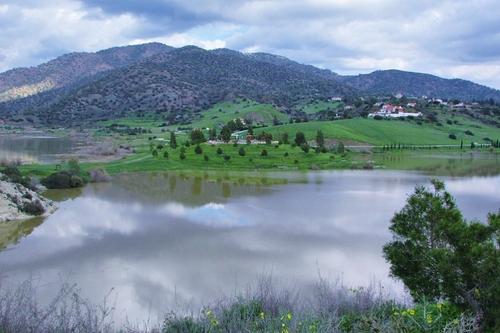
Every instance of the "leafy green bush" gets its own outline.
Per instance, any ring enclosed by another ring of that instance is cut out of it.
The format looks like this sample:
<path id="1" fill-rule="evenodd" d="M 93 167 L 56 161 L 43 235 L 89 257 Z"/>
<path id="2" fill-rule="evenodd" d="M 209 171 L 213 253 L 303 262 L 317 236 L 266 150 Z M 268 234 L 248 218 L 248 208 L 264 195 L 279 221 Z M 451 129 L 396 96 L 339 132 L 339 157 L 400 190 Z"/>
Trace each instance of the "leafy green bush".
<path id="1" fill-rule="evenodd" d="M 390 228 L 394 236 L 394 240 L 384 246 L 384 255 L 391 265 L 391 274 L 401 279 L 408 288 L 415 299 L 446 300 L 463 311 L 471 311 L 480 326 L 496 331 L 500 331 L 500 257 L 500 214 L 489 214 L 487 224 L 476 222 L 467 222 L 458 209 L 453 198 L 446 190 L 442 181 L 434 180 L 432 191 L 422 186 L 417 187 L 414 193 L 408 198 L 406 206 L 392 218 Z"/>
<path id="2" fill-rule="evenodd" d="M 60 171 L 56 172 L 41 180 L 42 185 L 50 189 L 61 189 L 81 187 L 87 182 L 80 176 L 72 173 L 68 171 Z"/>

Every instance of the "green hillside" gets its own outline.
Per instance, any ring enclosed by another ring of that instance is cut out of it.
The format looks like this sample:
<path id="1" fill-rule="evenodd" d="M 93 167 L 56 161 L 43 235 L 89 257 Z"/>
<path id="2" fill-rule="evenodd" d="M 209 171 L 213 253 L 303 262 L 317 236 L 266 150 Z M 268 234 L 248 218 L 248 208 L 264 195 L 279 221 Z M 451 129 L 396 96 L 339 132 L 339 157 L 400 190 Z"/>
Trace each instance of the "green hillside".
<path id="1" fill-rule="evenodd" d="M 253 120 L 253 124 L 265 124 L 270 125 L 273 123 L 273 119 L 275 118 L 282 122 L 288 122 L 288 116 L 285 114 L 280 112 L 272 104 L 263 104 L 248 100 L 241 100 L 234 102 L 226 102 L 218 103 L 201 113 L 201 118 L 193 122 L 190 126 L 194 128 L 208 128 L 217 127 L 237 118 L 249 119 Z"/>
<path id="2" fill-rule="evenodd" d="M 264 131 L 272 133 L 274 137 L 279 137 L 280 133 L 288 132 L 292 138 L 297 131 L 302 131 L 306 136 L 310 140 L 315 138 L 317 130 L 321 129 L 327 139 L 331 139 L 381 145 L 393 143 L 412 144 L 459 144 L 461 139 L 468 143 L 472 141 L 479 143 L 486 143 L 483 138 L 498 139 L 500 136 L 500 130 L 483 124 L 479 125 L 473 122 L 458 117 L 460 123 L 450 125 L 445 123 L 440 126 L 434 124 L 424 123 L 420 125 L 415 121 L 387 120 L 378 120 L 359 118 L 334 121 L 320 121 L 288 124 L 260 129 L 256 132 Z M 449 134 L 455 134 L 458 139 L 454 140 L 449 138 Z M 475 135 L 468 135 L 464 133 L 468 130 Z"/>

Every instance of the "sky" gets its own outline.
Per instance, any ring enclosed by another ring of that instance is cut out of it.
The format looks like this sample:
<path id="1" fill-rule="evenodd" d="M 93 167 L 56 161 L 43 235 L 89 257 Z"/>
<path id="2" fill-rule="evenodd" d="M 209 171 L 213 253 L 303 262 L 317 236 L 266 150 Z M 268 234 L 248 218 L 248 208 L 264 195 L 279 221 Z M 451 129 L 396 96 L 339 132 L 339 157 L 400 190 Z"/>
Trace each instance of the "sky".
<path id="1" fill-rule="evenodd" d="M 115 46 L 143 43 L 157 41 L 173 46 L 196 45 L 207 49 L 228 48 L 245 52 L 265 52 L 282 55 L 302 63 L 310 64 L 342 74 L 366 73 L 379 69 L 396 69 L 430 73 L 448 78 L 462 78 L 500 89 L 500 0 L 409 1 L 395 0 L 118 0 L 0 0 L 0 72 L 16 67 L 36 65 L 68 52 L 83 51 L 95 51 Z"/>

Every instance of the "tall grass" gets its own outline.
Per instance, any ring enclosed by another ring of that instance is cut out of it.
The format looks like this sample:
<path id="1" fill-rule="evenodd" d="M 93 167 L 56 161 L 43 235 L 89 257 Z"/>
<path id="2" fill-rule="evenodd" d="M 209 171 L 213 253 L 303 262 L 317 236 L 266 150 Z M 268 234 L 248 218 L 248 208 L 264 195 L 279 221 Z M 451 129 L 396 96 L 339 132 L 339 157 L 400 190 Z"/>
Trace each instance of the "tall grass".
<path id="1" fill-rule="evenodd" d="M 32 279 L 22 282 L 13 288 L 0 283 L 0 332 L 75 333 L 134 332 L 157 333 L 208 333 L 255 332 L 270 333 L 371 332 L 437 332 L 458 333 L 475 332 L 473 318 L 457 311 L 446 303 L 427 303 L 413 304 L 406 300 L 394 301 L 381 287 L 374 285 L 364 288 L 349 289 L 339 281 L 332 283 L 321 280 L 306 292 L 299 292 L 293 288 L 282 288 L 269 277 L 263 277 L 254 285 L 237 295 L 218 299 L 205 306 L 198 312 L 188 314 L 173 309 L 167 313 L 163 323 L 143 323 L 139 325 L 124 323 L 116 324 L 113 319 L 114 305 L 109 303 L 110 295 L 105 295 L 101 304 L 95 304 L 84 298 L 76 285 L 63 284 L 56 295 L 50 302 L 42 304 L 38 299 L 38 284 Z"/>

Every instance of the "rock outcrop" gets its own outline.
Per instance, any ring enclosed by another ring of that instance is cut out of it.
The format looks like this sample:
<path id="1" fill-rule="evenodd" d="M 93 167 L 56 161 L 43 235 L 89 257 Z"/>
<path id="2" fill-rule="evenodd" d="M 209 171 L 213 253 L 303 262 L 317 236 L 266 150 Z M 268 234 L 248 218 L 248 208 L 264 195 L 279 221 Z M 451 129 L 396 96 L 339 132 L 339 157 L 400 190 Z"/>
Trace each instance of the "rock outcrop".
<path id="1" fill-rule="evenodd" d="M 10 182 L 4 175 L 0 174 L 0 222 L 26 219 L 35 216 L 45 216 L 54 212 L 57 208 L 55 203 L 45 198 L 34 191 L 20 184 Z"/>

